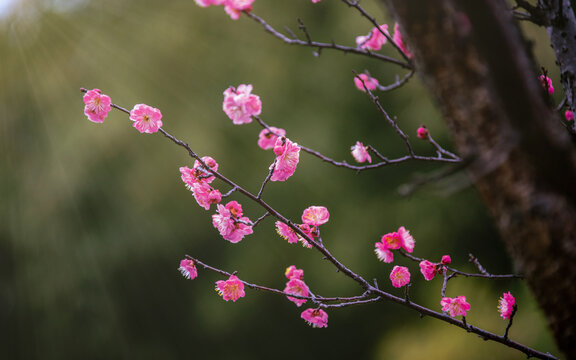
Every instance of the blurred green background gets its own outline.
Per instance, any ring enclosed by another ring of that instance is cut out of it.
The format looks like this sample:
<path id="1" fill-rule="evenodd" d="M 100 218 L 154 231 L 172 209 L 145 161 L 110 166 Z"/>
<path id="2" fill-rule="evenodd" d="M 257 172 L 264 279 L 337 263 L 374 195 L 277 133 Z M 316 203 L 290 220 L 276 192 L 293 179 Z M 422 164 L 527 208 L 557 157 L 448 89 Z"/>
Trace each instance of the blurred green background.
<path id="1" fill-rule="evenodd" d="M 291 139 L 336 159 L 353 163 L 349 148 L 358 140 L 373 145 L 389 158 L 404 155 L 404 146 L 365 95 L 354 88 L 352 71 L 368 70 L 385 85 L 404 73 L 398 67 L 355 56 L 326 51 L 315 57 L 311 49 L 286 46 L 247 18 L 232 22 L 220 7 L 201 9 L 191 0 L 82 0 L 0 1 L 0 194 L 0 359 L 134 358 L 147 359 L 205 358 L 226 359 L 294 358 L 411 359 L 420 358 L 521 359 L 523 354 L 492 343 L 390 303 L 331 310 L 328 329 L 313 329 L 305 324 L 296 305 L 275 295 L 248 290 L 245 298 L 233 303 L 224 302 L 213 289 L 219 275 L 201 270 L 196 281 L 185 280 L 176 269 L 186 253 L 252 282 L 283 289 L 285 282 L 284 269 L 291 264 L 304 269 L 306 282 L 314 292 L 326 296 L 353 296 L 363 292 L 355 283 L 338 273 L 317 252 L 286 244 L 276 233 L 270 217 L 238 245 L 225 242 L 211 225 L 211 213 L 200 208 L 181 182 L 178 167 L 193 164 L 184 151 L 158 135 L 139 135 L 125 114 L 113 110 L 103 124 L 93 124 L 84 117 L 81 87 L 101 89 L 116 103 L 129 109 L 138 102 L 162 109 L 165 130 L 188 142 L 199 155 L 210 155 L 220 163 L 220 172 L 256 193 L 274 155 L 257 147 L 258 125 L 234 126 L 221 110 L 222 93 L 228 86 L 251 83 L 263 102 L 263 120 L 286 129 Z M 417 177 L 443 168 L 440 164 L 409 163 L 358 174 L 329 166 L 303 153 L 296 174 L 285 183 L 269 183 L 263 199 L 296 222 L 309 205 L 325 205 L 332 217 L 322 230 L 325 245 L 347 266 L 395 294 L 403 294 L 389 285 L 388 275 L 393 265 L 378 262 L 372 250 L 382 235 L 405 225 L 417 239 L 415 255 L 438 261 L 443 254 L 450 254 L 456 267 L 473 272 L 466 259 L 471 252 L 493 273 L 514 272 L 490 218 L 462 172 L 404 198 L 397 189 Z M 450 282 L 447 296 L 466 295 L 472 306 L 468 322 L 502 334 L 506 324 L 496 313 L 498 296 L 511 289 L 520 307 L 510 337 L 545 351 L 556 351 L 542 317 L 526 287 L 520 282 L 457 279 Z M 337 0 L 313 4 L 307 0 L 289 2 L 256 0 L 254 11 L 280 30 L 287 26 L 297 32 L 297 18 L 303 19 L 314 39 L 353 46 L 356 35 L 368 34 L 372 25 Z M 413 135 L 418 126 L 425 123 L 438 141 L 450 148 L 450 139 L 433 103 L 416 77 L 406 88 L 379 96 L 383 105 L 409 135 L 419 153 L 434 154 Z M 397 256 L 395 264 L 409 265 L 413 276 L 412 299 L 439 311 L 441 281 L 424 282 L 417 265 Z M 535 31 L 538 55 L 544 64 L 553 64 L 544 35 Z M 251 220 L 264 212 L 235 193 Z M 391 23 L 377 2 L 364 4 L 382 22 Z M 396 56 L 388 47 L 383 52 Z"/>

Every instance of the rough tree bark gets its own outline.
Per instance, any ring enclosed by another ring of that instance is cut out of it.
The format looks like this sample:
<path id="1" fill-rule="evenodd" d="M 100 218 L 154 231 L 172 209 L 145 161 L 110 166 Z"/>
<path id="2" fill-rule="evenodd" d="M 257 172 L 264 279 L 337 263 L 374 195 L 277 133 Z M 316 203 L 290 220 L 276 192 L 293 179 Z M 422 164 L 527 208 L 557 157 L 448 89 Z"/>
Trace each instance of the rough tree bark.
<path id="1" fill-rule="evenodd" d="M 538 71 L 527 45 L 504 0 L 383 0 L 396 17 L 415 55 L 417 70 L 430 90 L 434 94 L 452 133 L 455 145 L 462 156 L 470 161 L 469 173 L 485 203 L 491 212 L 518 271 L 524 275 L 534 295 L 544 312 L 559 347 L 569 359 L 576 359 L 576 152 L 569 135 L 562 125 L 538 79 Z"/>

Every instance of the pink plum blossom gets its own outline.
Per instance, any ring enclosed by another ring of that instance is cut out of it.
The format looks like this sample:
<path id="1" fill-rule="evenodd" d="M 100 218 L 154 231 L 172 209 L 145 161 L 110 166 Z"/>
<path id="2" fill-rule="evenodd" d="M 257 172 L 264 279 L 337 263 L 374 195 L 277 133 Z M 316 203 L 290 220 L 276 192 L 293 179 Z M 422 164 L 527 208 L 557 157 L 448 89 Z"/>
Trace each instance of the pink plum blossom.
<path id="1" fill-rule="evenodd" d="M 244 285 L 235 275 L 231 275 L 228 280 L 221 280 L 216 282 L 216 289 L 221 297 L 226 301 L 232 300 L 234 302 L 240 298 L 245 296 Z"/>
<path id="2" fill-rule="evenodd" d="M 329 221 L 329 213 L 326 207 L 322 206 L 311 206 L 303 211 L 302 218 L 303 223 L 307 224 L 311 226 L 319 226 Z"/>
<path id="3" fill-rule="evenodd" d="M 510 319 L 511 316 L 514 309 L 515 303 L 515 299 L 509 291 L 508 293 L 504 293 L 500 299 L 499 300 L 498 310 L 500 314 L 503 319 Z"/>
<path id="4" fill-rule="evenodd" d="M 221 204 L 217 204 L 217 214 L 212 215 L 213 225 L 219 232 L 224 239 L 233 243 L 236 243 L 242 240 L 245 236 L 253 233 L 252 226 L 245 224 L 247 223 L 252 223 L 248 217 L 243 217 L 241 205 L 234 201 L 230 201 L 225 207 Z"/>
<path id="5" fill-rule="evenodd" d="M 441 300 L 442 311 L 449 312 L 450 316 L 454 317 L 459 315 L 466 316 L 468 311 L 470 310 L 470 304 L 466 300 L 466 296 L 459 296 L 455 298 L 451 298 L 445 297 Z"/>
<path id="6" fill-rule="evenodd" d="M 388 233 L 382 236 L 381 241 L 387 248 L 393 250 L 398 249 L 402 246 L 403 242 L 403 239 L 401 235 L 397 232 L 391 232 L 393 233 Z"/>
<path id="7" fill-rule="evenodd" d="M 389 263 L 393 262 L 393 254 L 387 247 L 383 242 L 377 242 L 375 245 L 375 252 L 379 260 L 385 262 L 385 263 Z"/>
<path id="8" fill-rule="evenodd" d="M 539 78 L 540 81 L 542 86 L 550 95 L 554 93 L 554 89 L 552 81 L 548 76 L 542 75 Z"/>
<path id="9" fill-rule="evenodd" d="M 223 110 L 235 125 L 246 124 L 252 122 L 252 116 L 261 114 L 262 104 L 259 96 L 257 95 L 251 94 L 253 88 L 251 84 L 248 85 L 242 84 L 238 86 L 238 89 L 230 87 L 224 91 Z"/>
<path id="10" fill-rule="evenodd" d="M 182 261 L 181 259 L 179 270 L 185 278 L 193 280 L 197 277 L 197 270 L 193 261 L 189 259 L 183 259 Z"/>
<path id="11" fill-rule="evenodd" d="M 99 89 L 94 89 L 86 92 L 83 98 L 85 105 L 84 112 L 90 121 L 97 123 L 102 123 L 111 109 L 111 100 L 109 96 L 102 94 Z"/>
<path id="12" fill-rule="evenodd" d="M 292 265 L 285 269 L 285 276 L 289 279 L 293 279 L 293 278 L 302 280 L 303 278 L 304 273 L 302 269 L 298 269 L 293 265 Z"/>
<path id="13" fill-rule="evenodd" d="M 206 183 L 202 182 L 196 182 L 198 183 L 193 183 L 190 189 L 193 193 L 195 199 L 200 206 L 207 210 L 209 210 L 211 204 L 218 204 L 221 200 L 221 194 L 219 190 L 216 190 Z"/>
<path id="14" fill-rule="evenodd" d="M 274 168 L 272 176 L 269 180 L 273 181 L 284 181 L 293 175 L 296 169 L 299 159 L 300 148 L 298 144 L 291 142 L 287 137 L 279 137 L 276 142 L 274 148 L 274 152 L 277 157 L 275 163 L 273 164 Z"/>
<path id="15" fill-rule="evenodd" d="M 387 42 L 387 38 L 383 33 L 388 34 L 388 24 L 384 24 L 380 26 L 380 31 L 377 27 L 373 28 L 369 35 L 365 36 L 359 36 L 355 39 L 357 44 L 360 48 L 365 49 L 377 51 L 381 49 L 383 45 Z"/>
<path id="16" fill-rule="evenodd" d="M 574 117 L 574 112 L 570 110 L 566 110 L 565 113 L 565 117 L 566 121 L 574 121 L 575 115 Z"/>
<path id="17" fill-rule="evenodd" d="M 357 141 L 355 145 L 351 147 L 351 152 L 354 158 L 357 162 L 362 163 L 366 161 L 368 161 L 368 163 L 371 163 L 371 158 L 367 150 L 368 148 L 364 146 L 361 142 Z"/>
<path id="18" fill-rule="evenodd" d="M 420 270 L 426 280 L 429 281 L 433 279 L 437 273 L 438 271 L 436 264 L 433 263 L 427 260 L 422 260 L 419 265 L 420 266 Z"/>
<path id="19" fill-rule="evenodd" d="M 429 133 L 426 127 L 424 126 L 420 126 L 417 130 L 417 137 L 420 139 L 424 140 L 428 139 Z"/>
<path id="20" fill-rule="evenodd" d="M 443 255 L 441 259 L 441 263 L 444 265 L 449 265 L 451 262 L 451 257 L 448 255 Z"/>
<path id="21" fill-rule="evenodd" d="M 396 44 L 401 50 L 408 58 L 413 58 L 413 54 L 412 53 L 407 47 L 403 40 L 403 37 L 399 29 L 399 24 L 395 23 L 394 29 L 393 40 Z"/>
<path id="22" fill-rule="evenodd" d="M 238 20 L 243 10 L 249 12 L 252 10 L 252 4 L 255 0 L 226 0 L 224 3 L 226 13 L 234 20 Z"/>
<path id="23" fill-rule="evenodd" d="M 262 103 L 259 96 L 252 94 L 252 85 L 240 84 L 237 89 L 231 86 L 224 91 L 224 101 L 222 104 L 222 108 L 234 124 L 238 125 L 252 123 L 252 115 L 259 115 L 262 111 Z"/>
<path id="24" fill-rule="evenodd" d="M 403 226 L 401 226 L 398 230 L 397 232 L 401 238 L 402 239 L 401 246 L 403 249 L 409 253 L 412 253 L 414 249 L 415 243 L 415 241 L 408 230 Z"/>
<path id="25" fill-rule="evenodd" d="M 292 228 L 280 221 L 276 221 L 275 225 L 276 225 L 276 232 L 291 244 L 296 243 L 298 242 L 299 238 Z"/>
<path id="26" fill-rule="evenodd" d="M 390 274 L 390 279 L 392 283 L 393 286 L 397 288 L 402 287 L 406 285 L 410 282 L 410 273 L 407 267 L 401 266 L 394 266 L 394 267 Z"/>
<path id="27" fill-rule="evenodd" d="M 363 73 L 356 76 L 354 78 L 354 83 L 357 88 L 361 91 L 365 92 L 366 88 L 371 91 L 372 91 L 378 88 L 379 84 L 378 80 L 364 73 Z"/>
<path id="28" fill-rule="evenodd" d="M 161 128 L 163 124 L 161 120 L 162 116 L 160 110 L 150 106 L 143 104 L 137 104 L 130 112 L 130 120 L 134 121 L 133 126 L 135 128 L 141 133 L 155 133 Z"/>
<path id="29" fill-rule="evenodd" d="M 321 309 L 316 309 L 310 308 L 303 311 L 300 317 L 305 320 L 308 324 L 314 327 L 327 327 L 328 317 L 327 313 Z"/>
<path id="30" fill-rule="evenodd" d="M 312 0 L 312 3 L 317 3 L 321 1 L 322 0 Z"/>
<path id="31" fill-rule="evenodd" d="M 278 137 L 282 137 L 286 135 L 286 131 L 283 129 L 274 127 L 270 127 L 262 130 L 259 135 L 258 146 L 263 149 L 266 150 L 274 148 L 276 142 Z"/>
<path id="32" fill-rule="evenodd" d="M 286 284 L 284 292 L 288 294 L 302 296 L 309 296 L 309 289 L 303 280 L 295 278 L 291 278 Z M 299 307 L 308 300 L 307 299 L 297 298 L 292 297 L 288 296 L 288 299 L 293 302 Z"/>

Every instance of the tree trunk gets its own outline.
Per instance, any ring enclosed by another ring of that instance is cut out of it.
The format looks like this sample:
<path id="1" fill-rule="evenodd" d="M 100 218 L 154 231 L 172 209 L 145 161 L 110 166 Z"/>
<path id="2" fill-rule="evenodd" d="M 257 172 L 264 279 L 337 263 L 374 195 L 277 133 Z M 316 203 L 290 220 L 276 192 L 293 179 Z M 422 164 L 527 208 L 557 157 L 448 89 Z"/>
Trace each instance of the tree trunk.
<path id="1" fill-rule="evenodd" d="M 551 108 L 548 96 L 538 80 L 538 72 L 511 12 L 503 0 L 384 0 L 395 15 L 415 56 L 417 70 L 430 90 L 435 95 L 450 129 L 458 152 L 470 162 L 469 173 L 496 222 L 502 237 L 518 271 L 524 276 L 545 314 L 560 349 L 571 359 L 576 359 L 576 156 L 575 149 L 557 114 Z"/>

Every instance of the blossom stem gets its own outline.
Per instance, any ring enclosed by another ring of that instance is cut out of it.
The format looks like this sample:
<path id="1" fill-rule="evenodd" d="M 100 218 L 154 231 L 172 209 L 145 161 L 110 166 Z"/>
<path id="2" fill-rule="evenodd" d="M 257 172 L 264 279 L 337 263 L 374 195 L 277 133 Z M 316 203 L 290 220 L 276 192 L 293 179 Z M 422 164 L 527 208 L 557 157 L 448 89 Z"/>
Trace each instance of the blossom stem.
<path id="1" fill-rule="evenodd" d="M 518 308 L 517 304 L 514 304 L 513 307 L 512 314 L 511 312 L 510 317 L 503 337 L 506 339 L 508 339 L 508 334 L 513 322 L 513 319 L 516 313 Z"/>

